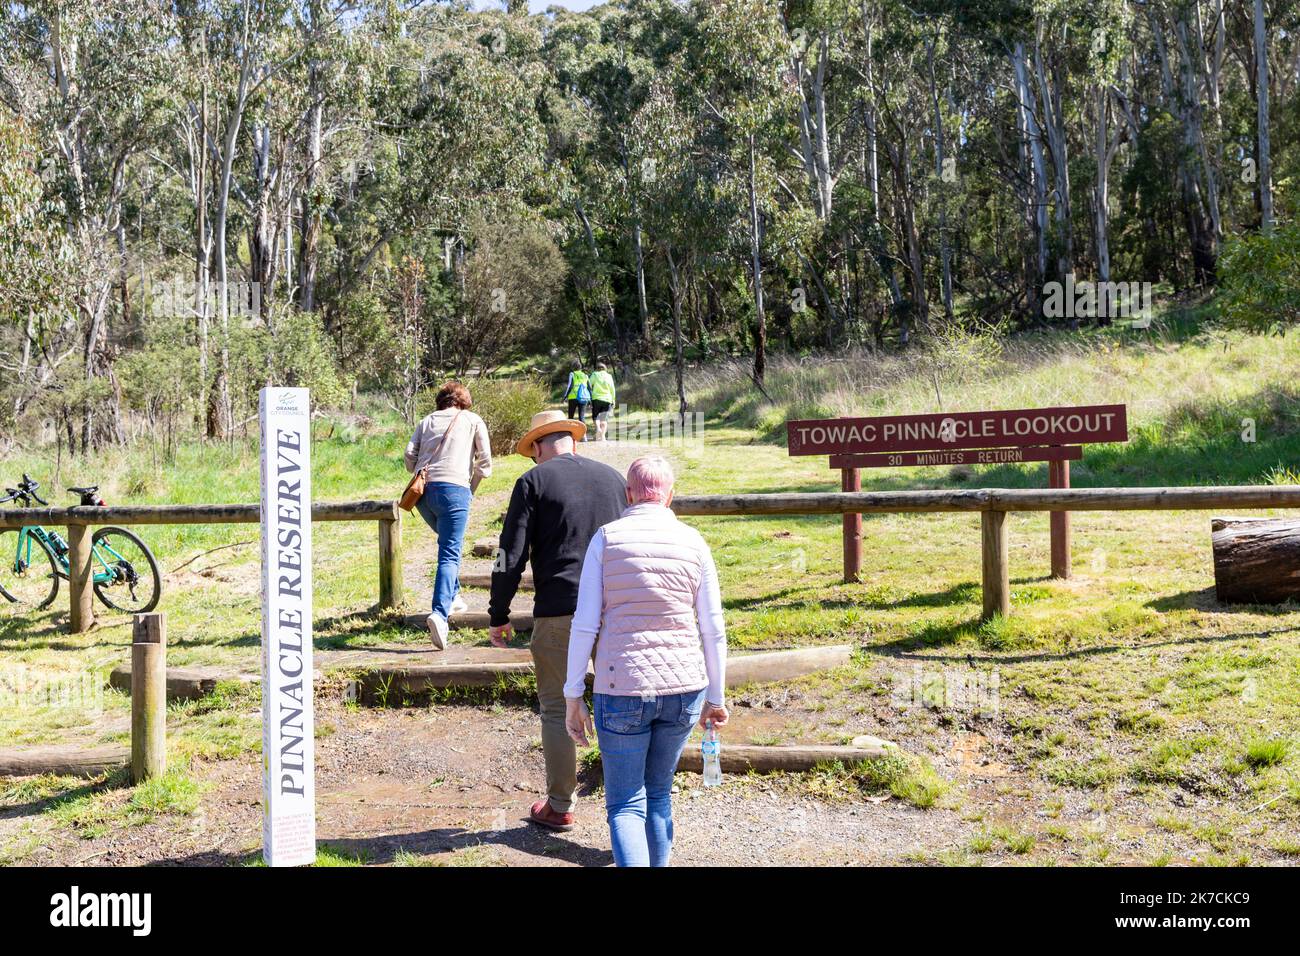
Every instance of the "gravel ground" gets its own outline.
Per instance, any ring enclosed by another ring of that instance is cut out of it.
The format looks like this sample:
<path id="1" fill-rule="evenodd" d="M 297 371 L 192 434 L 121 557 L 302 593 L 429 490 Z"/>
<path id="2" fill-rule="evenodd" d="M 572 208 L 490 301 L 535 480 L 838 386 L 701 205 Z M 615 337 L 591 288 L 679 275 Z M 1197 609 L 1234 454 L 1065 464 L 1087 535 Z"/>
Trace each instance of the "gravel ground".
<path id="1" fill-rule="evenodd" d="M 585 775 L 577 826 L 567 834 L 551 834 L 523 820 L 544 779 L 536 715 L 526 709 L 455 706 L 401 710 L 352 710 L 324 700 L 318 705 L 317 728 L 333 728 L 317 741 L 318 839 L 338 852 L 377 864 L 400 862 L 599 866 L 612 864 L 598 776 Z M 918 810 L 893 799 L 872 798 L 822 803 L 790 789 L 781 778 L 735 779 L 716 789 L 703 789 L 698 775 L 682 773 L 675 802 L 676 844 L 674 862 L 680 865 L 825 865 L 907 863 L 913 855 L 959 846 L 969 835 L 969 826 L 950 810 Z M 163 815 L 141 825 L 116 827 L 103 836 L 87 840 L 54 823 L 39 802 L 0 810 L 0 842 L 32 845 L 21 863 L 47 865 L 237 865 L 257 859 L 261 824 L 259 760 L 251 754 L 240 759 L 199 765 L 194 774 L 207 789 L 194 816 Z M 128 799 L 126 790 L 105 794 L 110 802 Z"/>

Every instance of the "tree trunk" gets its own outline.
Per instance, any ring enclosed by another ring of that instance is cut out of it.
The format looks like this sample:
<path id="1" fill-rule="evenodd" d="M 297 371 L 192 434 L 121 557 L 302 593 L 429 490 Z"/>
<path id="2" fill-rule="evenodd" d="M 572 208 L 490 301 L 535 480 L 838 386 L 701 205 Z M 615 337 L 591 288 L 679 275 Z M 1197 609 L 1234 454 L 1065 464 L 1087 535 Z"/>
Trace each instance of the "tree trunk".
<path id="1" fill-rule="evenodd" d="M 683 291 L 679 269 L 670 247 L 665 251 L 669 270 L 672 305 L 676 384 L 679 403 L 679 421 L 684 433 L 687 408 L 684 385 L 684 356 L 681 313 Z"/>
<path id="2" fill-rule="evenodd" d="M 227 121 L 222 144 L 220 177 L 217 185 L 216 206 L 213 238 L 216 254 L 218 309 L 221 336 L 219 366 L 213 395 L 208 404 L 208 438 L 224 438 L 231 434 L 233 415 L 230 387 L 229 334 L 229 299 L 227 249 L 227 225 L 235 152 L 245 107 L 251 66 L 247 54 L 250 26 L 249 13 L 246 9 L 243 38 L 244 58 L 241 63 L 238 84 Z"/>
<path id="3" fill-rule="evenodd" d="M 634 210 L 632 229 L 636 278 L 636 287 L 639 322 L 639 334 L 642 350 L 649 354 L 651 341 L 646 291 L 644 253 L 639 213 Z"/>
<path id="4" fill-rule="evenodd" d="M 757 190 L 756 150 L 755 135 L 751 132 L 748 138 L 749 156 L 749 191 L 750 215 L 751 266 L 755 307 L 753 378 L 761 388 L 764 381 L 766 365 L 766 347 L 767 333 L 763 289 L 763 278 L 761 258 L 761 240 Z"/>
<path id="5" fill-rule="evenodd" d="M 1060 100 L 1060 82 L 1049 83 L 1048 74 L 1044 66 L 1041 45 L 1043 26 L 1040 21 L 1033 57 L 1043 118 L 1053 162 L 1056 199 L 1054 210 L 1058 248 L 1057 277 L 1061 282 L 1074 271 L 1073 233 L 1070 198 L 1068 143 L 1062 106 Z"/>
<path id="6" fill-rule="evenodd" d="M 1269 83 L 1264 0 L 1254 0 L 1254 40 L 1256 65 L 1257 111 L 1257 146 L 1258 158 L 1257 183 L 1261 221 L 1261 229 L 1266 235 L 1272 231 L 1274 220 L 1273 196 L 1271 178 L 1271 156 L 1269 132 Z"/>
<path id="7" fill-rule="evenodd" d="M 945 145 L 943 121 L 934 68 L 934 39 L 927 42 L 927 61 L 934 116 L 935 152 L 935 161 L 939 198 L 938 205 L 942 292 L 946 318 L 951 321 L 954 314 L 952 283 L 950 238 L 948 233 L 946 211 L 947 190 L 944 179 Z"/>
<path id="8" fill-rule="evenodd" d="M 604 309 L 611 333 L 614 337 L 620 359 L 627 359 L 627 344 L 625 335 L 614 308 L 609 289 L 602 276 L 598 275 L 593 281 L 600 284 Z M 593 263 L 599 263 L 599 249 L 594 237 L 594 231 L 580 199 L 575 199 L 574 206 L 575 213 L 582 225 Z"/>
<path id="9" fill-rule="evenodd" d="M 198 328 L 199 350 L 199 402 L 205 416 L 208 405 L 209 383 L 209 313 L 210 259 L 211 247 L 207 217 L 208 185 L 207 177 L 208 159 L 207 149 L 208 119 L 207 87 L 205 82 L 202 88 L 197 142 L 193 147 L 192 163 L 196 166 L 194 200 L 196 224 L 195 247 L 195 308 Z"/>
<path id="10" fill-rule="evenodd" d="M 1025 216 L 1034 249 L 1033 258 L 1027 258 L 1027 298 L 1030 315 L 1037 319 L 1042 317 L 1041 304 L 1047 264 L 1046 229 L 1046 177 L 1041 136 L 1030 96 L 1024 43 L 1016 43 L 1012 55 L 1012 60 L 1018 105 L 1017 118 L 1022 140 L 1022 158 L 1027 186 L 1025 201 Z"/>
<path id="11" fill-rule="evenodd" d="M 319 64 L 312 62 L 309 73 L 309 83 L 311 103 L 307 123 L 306 160 L 307 168 L 300 201 L 300 239 L 298 268 L 299 304 L 304 311 L 314 311 L 316 306 L 315 293 L 317 280 L 321 221 L 316 202 L 316 194 L 322 155 L 322 118 L 323 108 L 322 95 L 319 89 Z"/>

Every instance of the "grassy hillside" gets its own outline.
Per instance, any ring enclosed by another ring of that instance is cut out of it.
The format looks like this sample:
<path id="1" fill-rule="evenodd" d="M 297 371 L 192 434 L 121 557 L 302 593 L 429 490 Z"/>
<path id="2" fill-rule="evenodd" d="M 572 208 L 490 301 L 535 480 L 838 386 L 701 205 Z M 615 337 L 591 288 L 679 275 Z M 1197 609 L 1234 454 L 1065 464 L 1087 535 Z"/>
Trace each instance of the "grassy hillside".
<path id="1" fill-rule="evenodd" d="M 734 438 L 784 444 L 784 422 L 788 419 L 1090 404 L 1127 403 L 1131 438 L 1127 446 L 1089 447 L 1083 462 L 1074 464 L 1071 476 L 1081 485 L 1296 482 L 1300 476 L 1300 333 L 1294 329 L 1283 336 L 1259 336 L 1199 327 L 1193 314 L 1177 313 L 1141 332 L 1117 328 L 1070 334 L 1026 335 L 1009 340 L 998 357 L 973 372 L 958 371 L 942 358 L 938 401 L 932 371 L 937 361 L 920 350 L 907 355 L 862 353 L 775 359 L 769 366 L 763 395 L 750 382 L 747 361 L 739 360 L 691 368 L 686 377 L 688 400 L 717 429 L 734 429 Z M 623 388 L 622 398 L 654 408 L 675 408 L 675 379 L 671 368 L 657 370 Z M 872 471 L 875 481 L 927 487 L 942 475 L 909 468 L 903 472 Z M 987 484 L 1016 483 L 1013 469 L 986 469 Z M 1255 442 L 1242 441 L 1245 418 L 1255 421 Z"/>

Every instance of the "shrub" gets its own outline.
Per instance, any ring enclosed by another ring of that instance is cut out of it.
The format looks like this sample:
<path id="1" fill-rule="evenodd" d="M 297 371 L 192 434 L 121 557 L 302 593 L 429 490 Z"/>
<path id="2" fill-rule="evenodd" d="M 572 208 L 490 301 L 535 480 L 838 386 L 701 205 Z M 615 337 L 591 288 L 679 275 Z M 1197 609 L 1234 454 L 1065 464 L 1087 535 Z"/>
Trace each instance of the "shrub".
<path id="1" fill-rule="evenodd" d="M 1255 234 L 1236 237 L 1228 242 L 1219 261 L 1222 289 L 1220 308 L 1224 320 L 1230 325 L 1255 331 L 1271 331 L 1300 322 L 1300 222 L 1277 227 L 1271 235 Z"/>
<path id="2" fill-rule="evenodd" d="M 482 417 L 488 429 L 491 447 L 494 455 L 512 454 L 516 444 L 528 430 L 532 416 L 552 404 L 548 387 L 542 381 L 527 379 L 471 379 L 465 383 L 471 392 L 473 402 L 472 410 Z M 421 417 L 433 410 L 437 388 L 426 390 L 421 397 Z"/>

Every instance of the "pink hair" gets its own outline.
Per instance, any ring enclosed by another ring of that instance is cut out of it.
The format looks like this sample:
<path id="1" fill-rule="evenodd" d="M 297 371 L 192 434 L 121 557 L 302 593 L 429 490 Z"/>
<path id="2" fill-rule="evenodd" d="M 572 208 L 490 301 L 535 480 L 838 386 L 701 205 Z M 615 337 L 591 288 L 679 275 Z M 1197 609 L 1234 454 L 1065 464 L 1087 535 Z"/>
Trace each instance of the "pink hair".
<path id="1" fill-rule="evenodd" d="M 671 466 L 667 460 L 659 456 L 647 456 L 635 460 L 628 469 L 627 481 L 629 492 L 634 503 L 648 502 L 667 503 L 672 492 L 674 483 L 674 474 Z"/>

